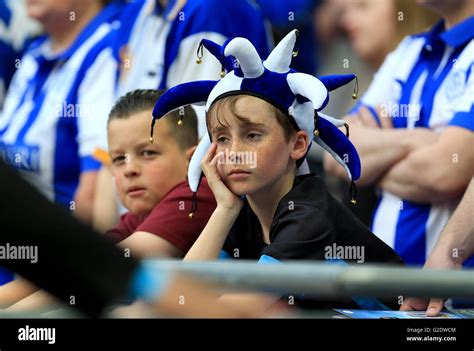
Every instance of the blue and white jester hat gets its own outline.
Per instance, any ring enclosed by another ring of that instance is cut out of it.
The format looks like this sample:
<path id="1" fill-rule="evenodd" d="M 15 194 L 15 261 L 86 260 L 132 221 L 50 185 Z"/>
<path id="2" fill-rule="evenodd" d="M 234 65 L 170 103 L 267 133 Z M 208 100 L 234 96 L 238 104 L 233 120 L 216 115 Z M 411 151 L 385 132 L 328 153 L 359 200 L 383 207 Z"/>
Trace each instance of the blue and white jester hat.
<path id="1" fill-rule="evenodd" d="M 205 105 L 207 114 L 213 103 L 227 96 L 246 94 L 261 98 L 278 108 L 290 118 L 297 129 L 305 131 L 309 136 L 314 135 L 314 140 L 334 157 L 345 169 L 351 181 L 351 192 L 352 202 L 355 203 L 355 190 L 354 181 L 360 177 L 360 160 L 355 148 L 348 138 L 348 126 L 342 121 L 325 115 L 320 112 L 329 102 L 329 92 L 344 85 L 356 78 L 354 74 L 327 76 L 316 78 L 310 75 L 297 72 L 290 68 L 291 59 L 297 54 L 295 47 L 298 31 L 294 30 L 281 40 L 265 61 L 261 60 L 255 48 L 249 40 L 239 37 L 227 40 L 222 46 L 206 39 L 202 39 L 197 52 L 198 56 L 197 63 L 201 61 L 204 47 L 219 60 L 222 66 L 222 80 L 207 80 L 184 83 L 171 88 L 160 97 L 153 111 L 150 142 L 153 142 L 153 129 L 155 121 L 170 112 L 190 104 Z M 188 171 L 189 185 L 194 194 L 191 218 L 196 208 L 196 195 L 202 175 L 200 163 L 211 144 L 209 132 L 200 141 L 191 159 Z M 310 173 L 305 157 L 298 165 L 298 174 Z M 346 126 L 346 135 L 338 129 L 342 126 Z"/>

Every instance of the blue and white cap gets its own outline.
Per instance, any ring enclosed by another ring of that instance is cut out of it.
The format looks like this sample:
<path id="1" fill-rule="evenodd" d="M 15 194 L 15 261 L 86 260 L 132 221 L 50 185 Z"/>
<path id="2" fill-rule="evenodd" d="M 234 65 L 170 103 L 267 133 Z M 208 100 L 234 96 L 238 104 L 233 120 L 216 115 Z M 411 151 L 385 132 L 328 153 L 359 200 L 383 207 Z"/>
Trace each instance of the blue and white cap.
<path id="1" fill-rule="evenodd" d="M 150 142 L 153 142 L 153 128 L 155 121 L 173 110 L 190 104 L 205 105 L 207 113 L 214 102 L 228 96 L 245 94 L 258 97 L 270 103 L 282 111 L 290 118 L 297 129 L 305 131 L 309 136 L 314 135 L 314 140 L 334 157 L 345 169 L 351 181 L 351 197 L 355 196 L 354 181 L 360 177 L 360 160 L 355 148 L 348 138 L 348 126 L 343 121 L 325 115 L 320 112 L 329 102 L 329 92 L 348 83 L 356 78 L 355 74 L 327 76 L 317 78 L 307 74 L 297 72 L 290 68 L 291 60 L 297 53 L 295 47 L 297 40 L 298 30 L 293 30 L 281 40 L 265 61 L 261 60 L 257 51 L 249 40 L 241 37 L 229 39 L 221 46 L 207 39 L 202 39 L 197 52 L 197 64 L 201 61 L 204 47 L 219 60 L 222 66 L 222 79 L 216 81 L 207 80 L 184 83 L 171 88 L 161 96 L 154 108 Z M 208 132 L 201 140 L 190 162 L 188 173 L 188 179 L 191 190 L 196 194 L 202 176 L 201 161 L 211 144 L 210 136 Z M 309 173 L 309 168 L 305 158 L 298 162 L 298 174 Z M 346 126 L 346 135 L 339 130 L 341 126 Z M 312 144 L 309 142 L 308 151 Z"/>

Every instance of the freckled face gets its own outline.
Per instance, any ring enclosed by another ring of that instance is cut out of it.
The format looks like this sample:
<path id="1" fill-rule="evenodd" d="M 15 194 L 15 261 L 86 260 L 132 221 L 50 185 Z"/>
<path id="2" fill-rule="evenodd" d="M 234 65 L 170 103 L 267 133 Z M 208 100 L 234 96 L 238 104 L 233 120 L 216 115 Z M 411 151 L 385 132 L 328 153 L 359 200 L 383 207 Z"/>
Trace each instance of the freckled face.
<path id="1" fill-rule="evenodd" d="M 285 138 L 283 128 L 279 123 L 270 105 L 263 100 L 252 96 L 243 95 L 235 103 L 235 115 L 225 104 L 214 113 L 210 110 L 209 128 L 213 141 L 217 141 L 218 145 L 216 153 L 224 152 L 224 158 L 218 168 L 223 181 L 232 192 L 238 195 L 249 195 L 266 188 L 275 182 L 292 167 L 290 156 L 291 144 Z M 240 120 L 237 116 L 243 117 L 244 121 Z M 216 112 L 221 113 L 217 118 Z"/>

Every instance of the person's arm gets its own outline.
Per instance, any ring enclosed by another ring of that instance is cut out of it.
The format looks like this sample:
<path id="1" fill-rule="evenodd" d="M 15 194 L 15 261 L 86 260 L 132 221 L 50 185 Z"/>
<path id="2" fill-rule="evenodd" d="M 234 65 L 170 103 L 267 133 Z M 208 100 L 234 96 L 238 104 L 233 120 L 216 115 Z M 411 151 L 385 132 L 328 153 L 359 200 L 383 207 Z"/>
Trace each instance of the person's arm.
<path id="1" fill-rule="evenodd" d="M 184 260 L 212 260 L 218 258 L 224 244 L 225 240 L 237 217 L 242 206 L 242 200 L 230 191 L 222 181 L 217 168 L 218 159 L 222 157 L 222 153 L 216 154 L 217 144 L 218 143 L 214 142 L 203 159 L 201 165 L 209 185 L 216 199 L 217 206 L 201 234 L 186 255 Z"/>
<path id="2" fill-rule="evenodd" d="M 97 171 L 87 171 L 82 173 L 81 173 L 78 187 L 75 193 L 74 200 L 74 209 L 72 212 L 76 217 L 86 223 L 91 223 L 93 219 L 93 212 L 94 194 L 96 186 Z"/>
<path id="3" fill-rule="evenodd" d="M 106 166 L 103 166 L 98 173 L 96 181 L 94 199 L 93 205 L 92 224 L 95 229 L 101 233 L 105 233 L 109 229 L 114 227 L 119 221 L 119 214 L 116 197 L 115 197 L 112 174 Z"/>
<path id="4" fill-rule="evenodd" d="M 239 293 L 227 293 L 218 298 L 218 302 L 221 303 L 231 305 L 248 305 L 257 306 L 259 309 L 268 313 L 277 311 L 281 306 L 282 308 L 284 304 L 278 303 L 280 296 L 273 295 L 262 293 L 251 293 L 241 292 Z"/>
<path id="5" fill-rule="evenodd" d="M 19 301 L 32 294 L 38 290 L 38 288 L 24 279 L 20 277 L 0 287 L 0 306 L 7 307 Z"/>
<path id="6" fill-rule="evenodd" d="M 266 299 L 269 295 L 263 295 L 243 300 L 219 300 L 221 293 L 218 289 L 186 276 L 176 276 L 168 285 L 165 293 L 162 294 L 159 299 L 154 299 L 154 307 L 159 311 L 160 315 L 176 317 L 213 318 L 256 318 L 286 313 L 284 310 L 269 310 L 267 307 L 268 303 Z"/>
<path id="7" fill-rule="evenodd" d="M 183 252 L 170 242 L 152 233 L 141 231 L 137 231 L 124 240 L 118 243 L 118 246 L 125 250 L 129 250 L 130 254 L 142 259 L 155 257 L 168 258 L 179 258 L 183 256 Z"/>
<path id="8" fill-rule="evenodd" d="M 44 290 L 37 290 L 30 295 L 25 297 L 8 307 L 5 311 L 12 312 L 20 312 L 31 311 L 50 306 L 58 303 L 58 300 Z"/>
<path id="9" fill-rule="evenodd" d="M 461 269 L 463 262 L 470 258 L 474 253 L 474 218 L 471 216 L 474 211 L 474 180 L 471 180 L 470 184 L 462 200 L 444 229 L 436 245 L 424 266 L 425 269 Z M 439 298 L 433 298 L 429 301 L 424 299 L 416 298 L 407 298 L 404 302 L 400 309 L 405 311 L 410 310 L 422 310 L 427 309 L 427 316 L 437 316 L 443 308 L 444 300 Z"/>
<path id="10" fill-rule="evenodd" d="M 102 166 L 101 160 L 96 155 L 107 151 L 107 121 L 110 110 L 115 100 L 115 85 L 116 63 L 109 50 L 103 50 L 93 61 L 86 71 L 78 89 L 78 104 L 82 108 L 77 110 L 77 134 L 76 138 L 80 160 L 80 176 L 78 188 L 75 194 L 75 213 L 78 218 L 85 219 L 87 224 L 93 222 L 93 208 L 97 179 L 97 174 Z"/>
<path id="11" fill-rule="evenodd" d="M 219 203 L 217 207 L 211 216 L 206 226 L 194 244 L 185 256 L 184 260 L 214 260 L 218 258 L 220 254 L 226 238 L 239 213 L 224 207 L 219 207 Z"/>
<path id="12" fill-rule="evenodd" d="M 425 129 L 419 130 L 395 129 L 391 127 L 390 109 L 388 104 L 399 99 L 399 89 L 396 88 L 399 83 L 399 63 L 413 50 L 411 37 L 406 37 L 392 53 L 388 54 L 380 68 L 376 73 L 368 89 L 361 98 L 358 104 L 344 120 L 350 125 L 350 139 L 356 148 L 361 159 L 361 177 L 356 183 L 363 186 L 376 183 L 379 179 L 389 168 L 408 155 L 408 153 L 423 143 L 430 142 L 435 137 L 435 133 Z M 326 153 L 324 159 L 325 171 L 347 181 L 347 175 L 343 168 Z M 388 116 L 382 119 L 380 115 Z"/>
<path id="13" fill-rule="evenodd" d="M 459 266 L 474 254 L 474 218 L 472 215 L 474 212 L 474 179 L 471 178 L 471 181 L 458 207 L 455 211 L 442 233 L 438 242 L 428 262 L 434 261 L 443 253 Z"/>
<path id="14" fill-rule="evenodd" d="M 356 116 L 347 117 L 343 119 L 349 124 L 350 136 L 350 140 L 354 145 L 359 155 L 361 162 L 361 176 L 357 183 L 363 186 L 373 184 L 379 180 L 384 174 L 389 169 L 407 156 L 411 152 L 424 145 L 434 143 L 438 135 L 434 132 L 425 128 L 416 128 L 412 130 L 400 129 L 394 129 L 390 127 L 391 123 L 387 117 L 380 118 L 383 123 L 382 128 L 378 128 L 373 117 L 366 107 L 362 107 Z M 324 160 L 324 167 L 326 172 L 339 178 L 347 180 L 347 173 L 344 169 L 329 153 L 325 153 Z"/>
<path id="15" fill-rule="evenodd" d="M 437 142 L 418 149 L 409 154 L 406 158 L 396 164 L 384 175 L 379 184 L 383 189 L 409 201 L 424 203 L 433 203 L 447 201 L 459 197 L 467 187 L 474 171 L 474 133 L 466 129 L 457 127 L 448 127 L 438 138 Z"/>
<path id="16" fill-rule="evenodd" d="M 203 178 L 197 196 L 199 200 L 199 209 L 191 220 L 183 207 L 177 208 L 176 204 L 192 204 L 192 193 L 187 182 L 180 182 L 159 201 L 145 218 L 141 219 L 131 213 L 123 216 L 120 225 L 111 231 L 122 232 L 122 240 L 118 245 L 131 254 L 141 258 L 160 257 L 181 258 L 187 253 L 203 230 L 216 206 L 215 198 L 210 189 L 205 178 Z"/>

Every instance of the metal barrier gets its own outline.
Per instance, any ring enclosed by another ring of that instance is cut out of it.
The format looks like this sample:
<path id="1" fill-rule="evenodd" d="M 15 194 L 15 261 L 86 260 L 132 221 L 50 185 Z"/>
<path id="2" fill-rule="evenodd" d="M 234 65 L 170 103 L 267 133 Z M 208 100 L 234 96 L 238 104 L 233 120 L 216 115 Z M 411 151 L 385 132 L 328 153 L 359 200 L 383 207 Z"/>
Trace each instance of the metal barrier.
<path id="1" fill-rule="evenodd" d="M 143 263 L 156 267 L 157 272 L 185 273 L 201 279 L 212 281 L 233 288 L 248 290 L 268 291 L 281 293 L 308 294 L 318 297 L 339 297 L 362 296 L 387 297 L 401 296 L 460 298 L 474 298 L 474 270 L 453 271 L 439 270 L 424 270 L 416 268 L 404 268 L 365 264 L 361 266 L 343 266 L 319 262 L 311 262 L 275 264 L 258 264 L 254 262 L 236 261 L 216 261 L 212 262 L 192 261 L 147 260 Z"/>

